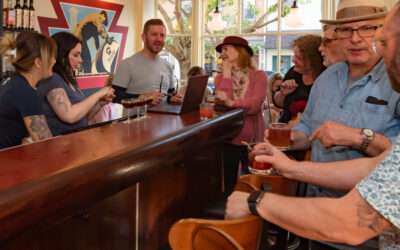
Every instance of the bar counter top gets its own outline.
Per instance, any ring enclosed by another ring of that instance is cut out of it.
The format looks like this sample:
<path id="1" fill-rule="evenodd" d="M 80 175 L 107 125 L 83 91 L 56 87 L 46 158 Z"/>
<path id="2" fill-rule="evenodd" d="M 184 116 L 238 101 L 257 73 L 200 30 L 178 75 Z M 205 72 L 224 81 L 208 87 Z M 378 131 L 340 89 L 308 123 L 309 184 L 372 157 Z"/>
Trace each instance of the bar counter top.
<path id="1" fill-rule="evenodd" d="M 234 110 L 219 115 L 206 121 L 201 121 L 198 111 L 179 116 L 153 113 L 149 113 L 149 117 L 138 121 L 132 120 L 130 124 L 122 122 L 107 125 L 53 138 L 33 144 L 20 146 L 0 151 L 0 240 L 6 239 L 32 225 L 60 214 L 67 215 L 78 208 L 86 207 L 95 202 L 102 200 L 143 180 L 172 163 L 182 161 L 183 157 L 191 154 L 218 141 L 232 138 L 241 128 L 243 121 L 243 110 Z"/>

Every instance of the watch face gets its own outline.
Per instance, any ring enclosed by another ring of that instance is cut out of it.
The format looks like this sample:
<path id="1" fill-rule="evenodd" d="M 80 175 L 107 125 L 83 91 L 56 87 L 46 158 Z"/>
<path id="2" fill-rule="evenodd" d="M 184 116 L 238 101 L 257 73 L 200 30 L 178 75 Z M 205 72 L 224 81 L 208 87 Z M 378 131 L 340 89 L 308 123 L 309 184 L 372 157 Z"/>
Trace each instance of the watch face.
<path id="1" fill-rule="evenodd" d="M 363 132 L 366 136 L 371 137 L 373 136 L 374 132 L 370 129 L 364 129 Z"/>

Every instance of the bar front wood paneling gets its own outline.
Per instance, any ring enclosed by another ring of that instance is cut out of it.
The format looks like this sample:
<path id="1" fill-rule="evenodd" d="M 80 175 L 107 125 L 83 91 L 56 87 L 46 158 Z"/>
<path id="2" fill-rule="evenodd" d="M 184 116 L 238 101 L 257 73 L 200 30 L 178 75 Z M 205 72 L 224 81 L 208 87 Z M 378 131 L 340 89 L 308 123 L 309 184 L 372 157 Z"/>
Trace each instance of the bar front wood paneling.
<path id="1" fill-rule="evenodd" d="M 167 233 L 173 222 L 179 218 L 198 215 L 201 208 L 207 202 L 213 199 L 220 189 L 220 148 L 223 141 L 233 137 L 241 128 L 243 121 L 243 114 L 241 110 L 234 110 L 207 121 L 200 121 L 198 111 L 180 116 L 150 113 L 150 118 L 128 124 L 121 123 L 108 125 L 76 133 L 21 147 L 0 151 L 0 249 L 158 249 L 167 243 Z"/>

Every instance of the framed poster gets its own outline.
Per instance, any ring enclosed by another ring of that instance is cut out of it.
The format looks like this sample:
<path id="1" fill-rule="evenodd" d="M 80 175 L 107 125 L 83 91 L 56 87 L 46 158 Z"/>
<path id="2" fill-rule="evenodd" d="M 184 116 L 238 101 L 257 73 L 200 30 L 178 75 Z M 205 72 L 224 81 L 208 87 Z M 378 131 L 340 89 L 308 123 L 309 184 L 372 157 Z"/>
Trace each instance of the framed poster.
<path id="1" fill-rule="evenodd" d="M 82 89 L 91 88 L 102 87 L 109 74 L 114 72 L 119 63 L 122 59 L 125 48 L 128 27 L 118 26 L 117 24 L 124 5 L 101 1 L 85 0 L 51 0 L 57 18 L 38 17 L 39 27 L 41 32 L 50 36 L 58 32 L 63 31 L 71 32 L 82 40 L 82 58 L 83 62 L 78 73 L 78 83 Z"/>

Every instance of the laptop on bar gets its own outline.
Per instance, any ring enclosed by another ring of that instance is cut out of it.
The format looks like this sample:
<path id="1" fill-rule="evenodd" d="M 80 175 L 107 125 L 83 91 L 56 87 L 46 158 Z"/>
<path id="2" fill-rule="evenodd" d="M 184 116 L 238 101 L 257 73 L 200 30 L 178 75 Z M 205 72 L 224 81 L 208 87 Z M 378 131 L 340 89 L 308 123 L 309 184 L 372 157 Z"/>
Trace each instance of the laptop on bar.
<path id="1" fill-rule="evenodd" d="M 177 114 L 177 115 L 193 111 L 199 108 L 200 103 L 201 104 L 207 84 L 208 80 L 208 75 L 202 75 L 200 76 L 196 76 L 189 78 L 188 83 L 187 89 L 182 104 L 170 104 L 165 101 L 158 105 L 153 107 L 149 108 L 149 111 L 152 112 L 172 114 Z"/>

